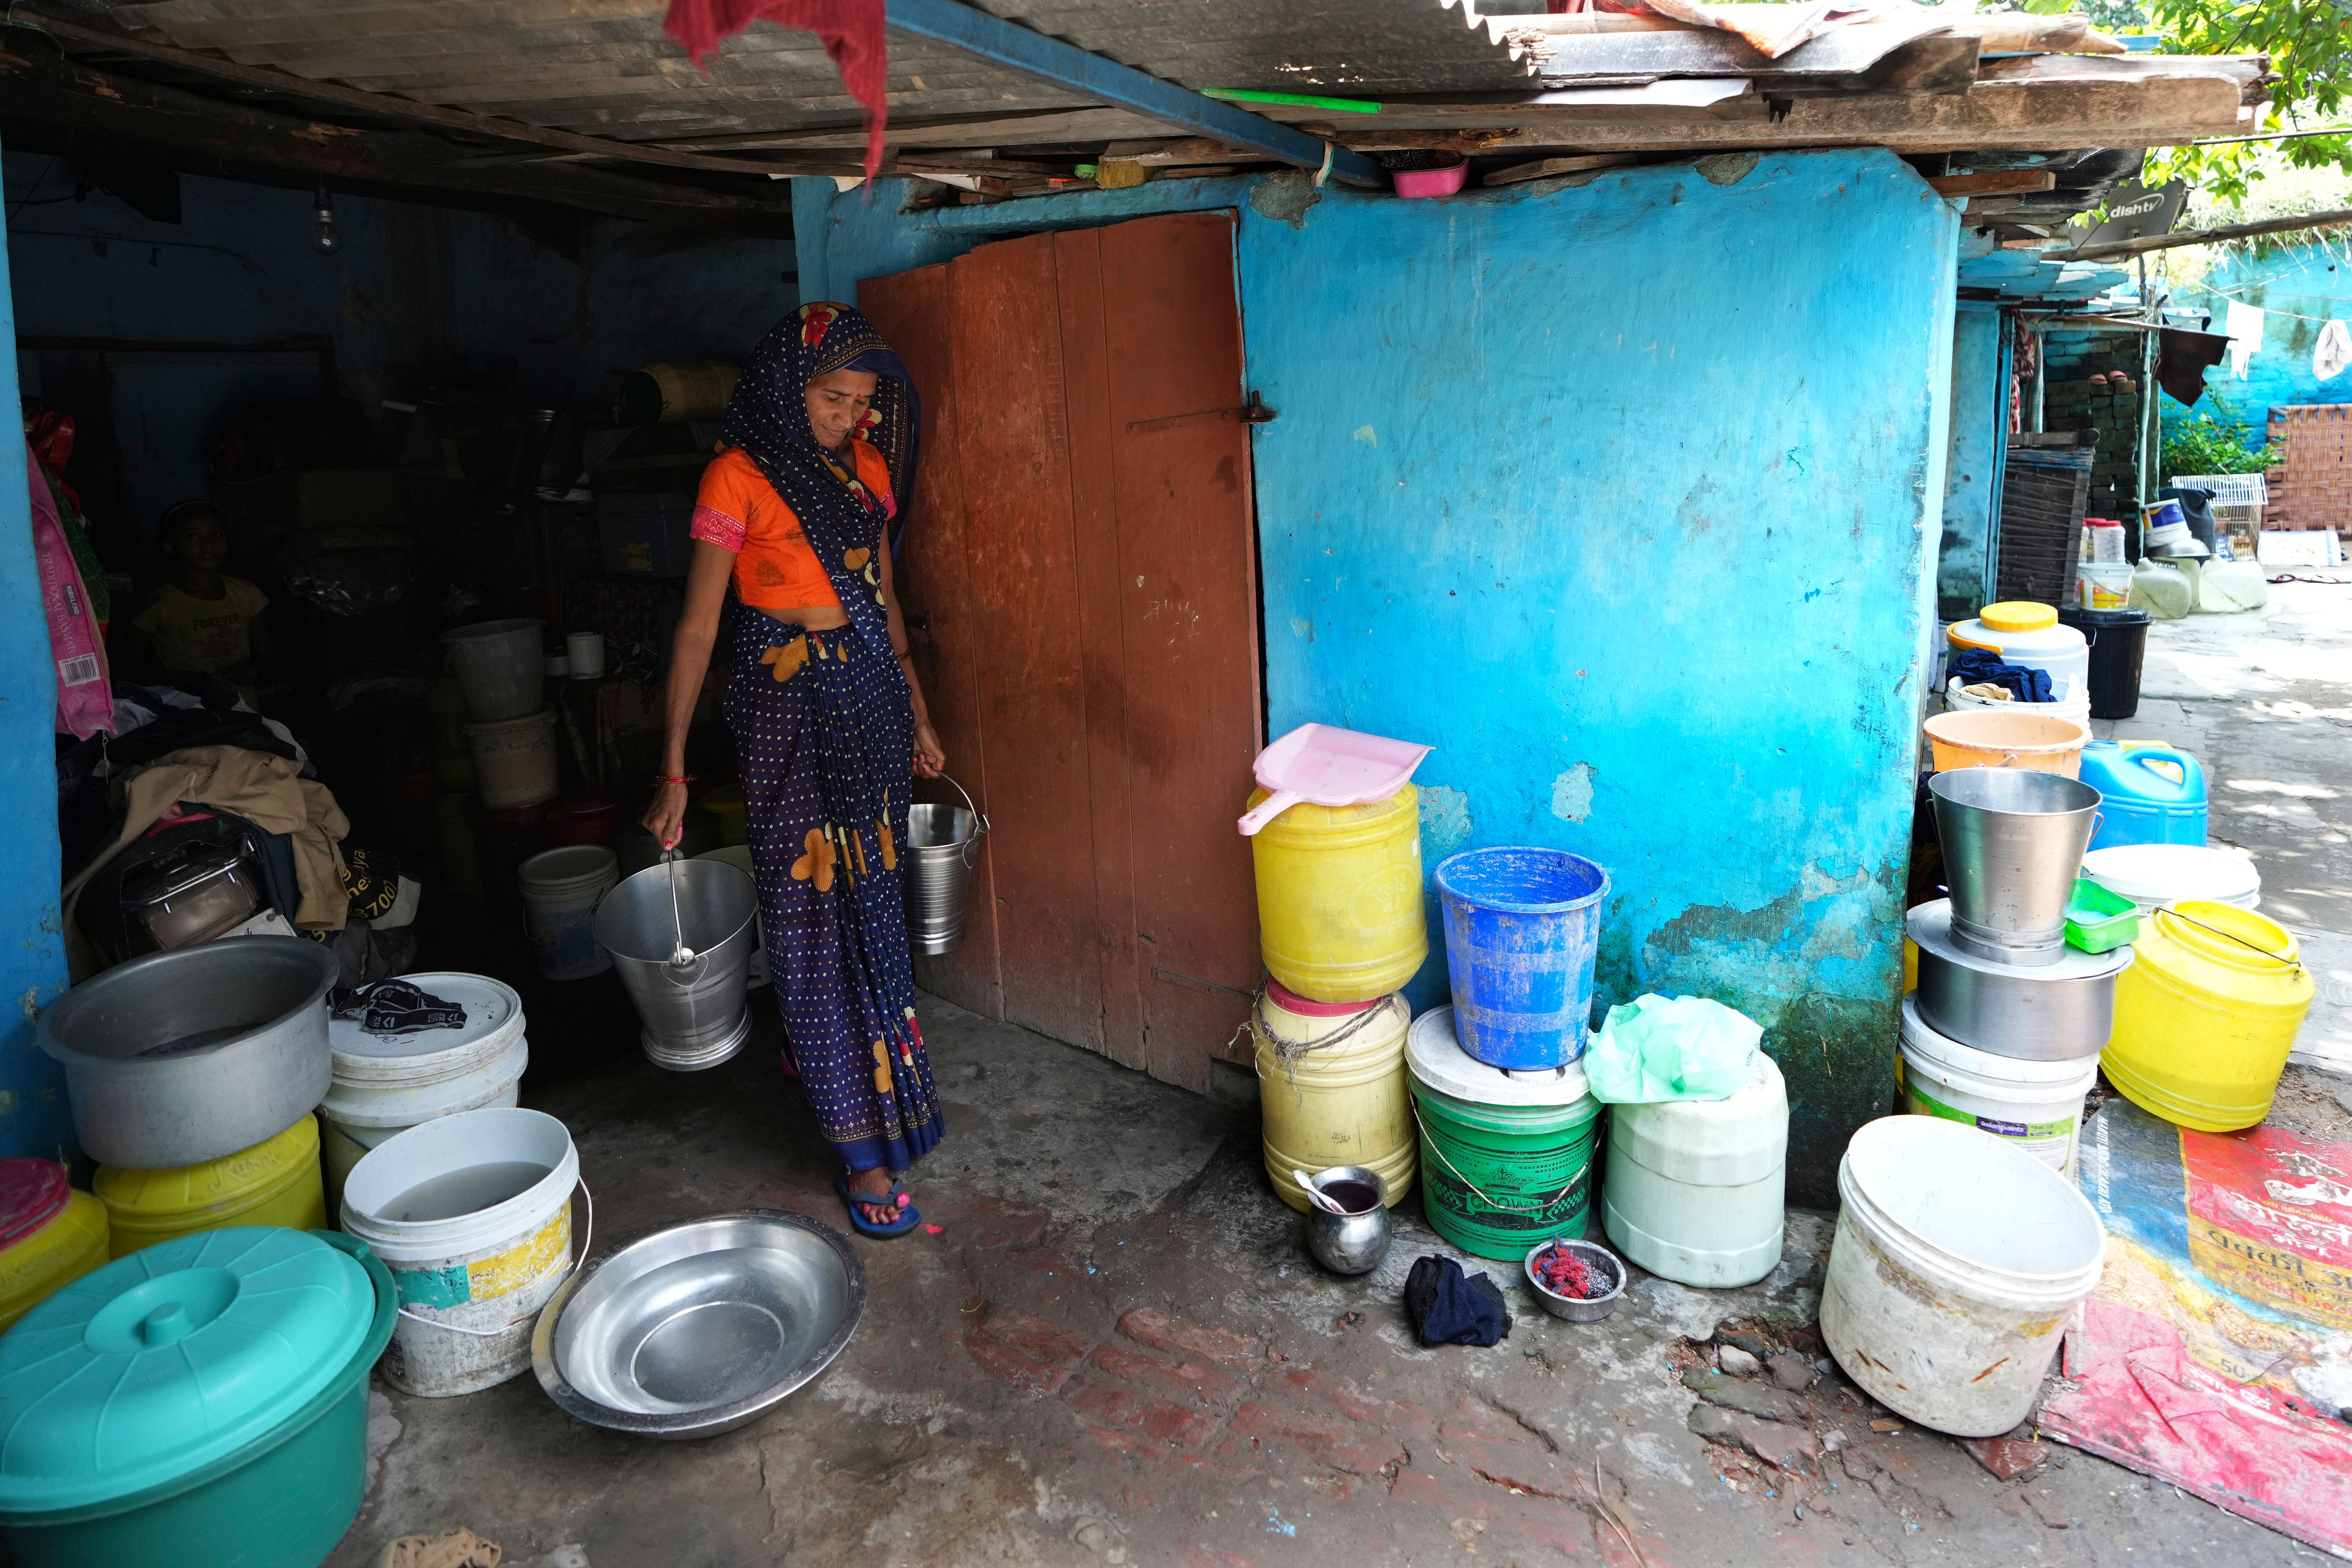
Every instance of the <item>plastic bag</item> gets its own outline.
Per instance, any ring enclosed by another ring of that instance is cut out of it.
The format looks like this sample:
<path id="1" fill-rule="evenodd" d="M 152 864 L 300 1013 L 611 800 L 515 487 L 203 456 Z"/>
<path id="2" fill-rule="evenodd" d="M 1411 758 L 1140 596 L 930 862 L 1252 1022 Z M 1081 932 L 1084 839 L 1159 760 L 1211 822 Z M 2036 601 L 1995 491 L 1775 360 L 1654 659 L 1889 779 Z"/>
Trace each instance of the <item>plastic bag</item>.
<path id="1" fill-rule="evenodd" d="M 1731 1096 L 1748 1084 L 1760 1044 L 1761 1027 L 1736 1010 L 1709 999 L 1692 996 L 1670 997 L 1647 993 L 1632 1003 L 1612 1006 L 1601 1028 L 1593 1032 L 1582 1065 L 1593 1098 L 1607 1103 L 1652 1103 L 1678 1100 L 1717 1100 Z"/>

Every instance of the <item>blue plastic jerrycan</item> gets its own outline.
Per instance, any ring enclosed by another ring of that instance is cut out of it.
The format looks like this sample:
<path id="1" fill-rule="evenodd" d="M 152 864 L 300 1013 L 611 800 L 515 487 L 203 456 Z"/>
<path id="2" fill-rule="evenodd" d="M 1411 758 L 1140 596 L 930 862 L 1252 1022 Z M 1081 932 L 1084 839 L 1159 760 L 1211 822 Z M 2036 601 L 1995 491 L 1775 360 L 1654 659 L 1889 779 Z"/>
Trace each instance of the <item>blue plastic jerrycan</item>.
<path id="1" fill-rule="evenodd" d="M 2137 844 L 2205 845 L 2208 832 L 2208 793 L 2202 768 L 2192 753 L 2165 745 L 2095 741 L 2084 746 L 2079 778 L 2102 792 L 2101 817 L 2089 847 L 2094 849 Z"/>

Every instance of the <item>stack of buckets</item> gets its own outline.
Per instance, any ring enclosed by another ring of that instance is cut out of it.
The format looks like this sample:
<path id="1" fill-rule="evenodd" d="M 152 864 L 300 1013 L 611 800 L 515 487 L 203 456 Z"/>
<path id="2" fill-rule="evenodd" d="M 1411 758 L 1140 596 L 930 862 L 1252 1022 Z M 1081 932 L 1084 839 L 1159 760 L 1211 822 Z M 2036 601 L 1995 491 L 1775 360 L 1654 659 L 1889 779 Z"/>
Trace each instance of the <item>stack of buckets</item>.
<path id="1" fill-rule="evenodd" d="M 1443 913 L 1454 1005 L 1433 1009 L 1413 1024 L 1408 1056 L 1423 1170 L 1423 1210 L 1438 1233 L 1473 1256 L 1517 1261 L 1547 1239 L 1583 1237 L 1590 1216 L 1594 1145 L 1601 1113 L 1580 1068 L 1591 1011 L 1600 918 L 1611 882 L 1600 865 L 1561 850 L 1497 847 L 1457 854 L 1437 868 L 1435 881 Z"/>
<path id="2" fill-rule="evenodd" d="M 1263 958 L 1270 977 L 1255 1005 L 1252 1025 L 1260 1087 L 1265 1163 L 1277 1195 L 1301 1214 L 1309 1207 L 1292 1173 L 1352 1164 L 1379 1173 L 1384 1203 L 1392 1206 L 1411 1190 L 1417 1168 L 1404 1067 L 1408 1008 L 1397 992 L 1427 958 L 1417 789 L 1408 782 L 1384 801 L 1350 805 L 1292 805 L 1251 837 Z M 1267 798 L 1262 788 L 1249 797 L 1252 809 Z"/>

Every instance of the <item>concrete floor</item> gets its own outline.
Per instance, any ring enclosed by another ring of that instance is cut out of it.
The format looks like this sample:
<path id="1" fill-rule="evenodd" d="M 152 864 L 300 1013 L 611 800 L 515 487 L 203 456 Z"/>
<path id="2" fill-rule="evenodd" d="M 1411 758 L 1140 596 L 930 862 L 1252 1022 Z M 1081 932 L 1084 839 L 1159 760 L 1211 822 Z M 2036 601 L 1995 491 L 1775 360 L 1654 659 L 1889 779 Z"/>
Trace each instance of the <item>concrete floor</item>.
<path id="1" fill-rule="evenodd" d="M 1518 1321 L 1496 1348 L 1422 1350 L 1403 1321 L 1401 1283 L 1415 1257 L 1445 1252 L 1408 1198 L 1387 1263 L 1359 1280 L 1326 1276 L 1297 1247 L 1296 1218 L 1267 1193 L 1252 1120 L 1067 1047 L 929 1001 L 923 1015 L 950 1129 L 913 1187 L 937 1233 L 856 1245 L 868 1272 L 869 1304 L 857 1337 L 834 1368 L 768 1421 L 706 1443 L 659 1446 L 591 1430 L 558 1414 L 528 1375 L 480 1395 L 436 1402 L 377 1393 L 369 1498 L 332 1564 L 368 1568 L 394 1536 L 469 1526 L 526 1568 L 714 1568 L 740 1564 L 1171 1563 L 1184 1568 L 1586 1560 L 1653 1568 L 1761 1563 L 2252 1564 L 2321 1559 L 2310 1549 L 2097 1459 L 2051 1446 L 2038 1467 L 2002 1481 L 1958 1443 L 1893 1421 L 1834 1373 L 1802 1394 L 1709 1381 L 1698 1366 L 1719 1323 L 1806 1356 L 1831 1217 L 1792 1212 L 1783 1266 L 1759 1288 L 1706 1293 L 1641 1277 L 1611 1320 L 1578 1326 L 1542 1317 L 1508 1266 L 1471 1262 L 1504 1283 Z M 2156 627 L 2140 718 L 2112 729 L 2189 744 L 2213 775 L 2213 833 L 2263 862 L 2266 907 L 2306 936 L 2332 1008 L 2309 1029 L 2352 1064 L 2352 853 L 2344 740 L 2352 720 L 2352 589 L 2287 586 L 2268 616 L 2208 617 Z M 774 1205 L 841 1224 L 825 1148 L 777 1061 L 772 1013 L 745 1055 L 708 1075 L 667 1076 L 635 1058 L 627 1017 L 574 1005 L 560 1032 L 534 1010 L 533 1053 L 597 1066 L 525 1097 L 573 1129 L 604 1238 L 703 1212 Z M 2352 1138 L 2336 1078 L 2291 1068 L 2276 1118 L 2318 1136 Z"/>

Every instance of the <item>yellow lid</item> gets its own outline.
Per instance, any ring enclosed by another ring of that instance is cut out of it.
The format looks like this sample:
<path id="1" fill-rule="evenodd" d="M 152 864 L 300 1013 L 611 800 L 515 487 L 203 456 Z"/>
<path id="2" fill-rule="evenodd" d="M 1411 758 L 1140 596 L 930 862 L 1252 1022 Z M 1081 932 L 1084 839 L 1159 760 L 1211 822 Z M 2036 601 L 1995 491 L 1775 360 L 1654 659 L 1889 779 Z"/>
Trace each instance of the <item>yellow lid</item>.
<path id="1" fill-rule="evenodd" d="M 1982 626 L 1990 630 L 2004 632 L 2023 632 L 2045 629 L 2058 625 L 2058 616 L 2055 607 L 2032 601 L 2010 601 L 1985 605 L 1979 618 Z"/>
<path id="2" fill-rule="evenodd" d="M 284 1131 L 252 1147 L 210 1162 L 170 1169 L 141 1170 L 100 1165 L 91 1182 L 95 1194 L 117 1218 L 136 1215 L 177 1215 L 271 1188 L 299 1173 L 305 1166 L 316 1171 L 319 1161 L 319 1135 L 316 1119 L 308 1113 Z"/>

